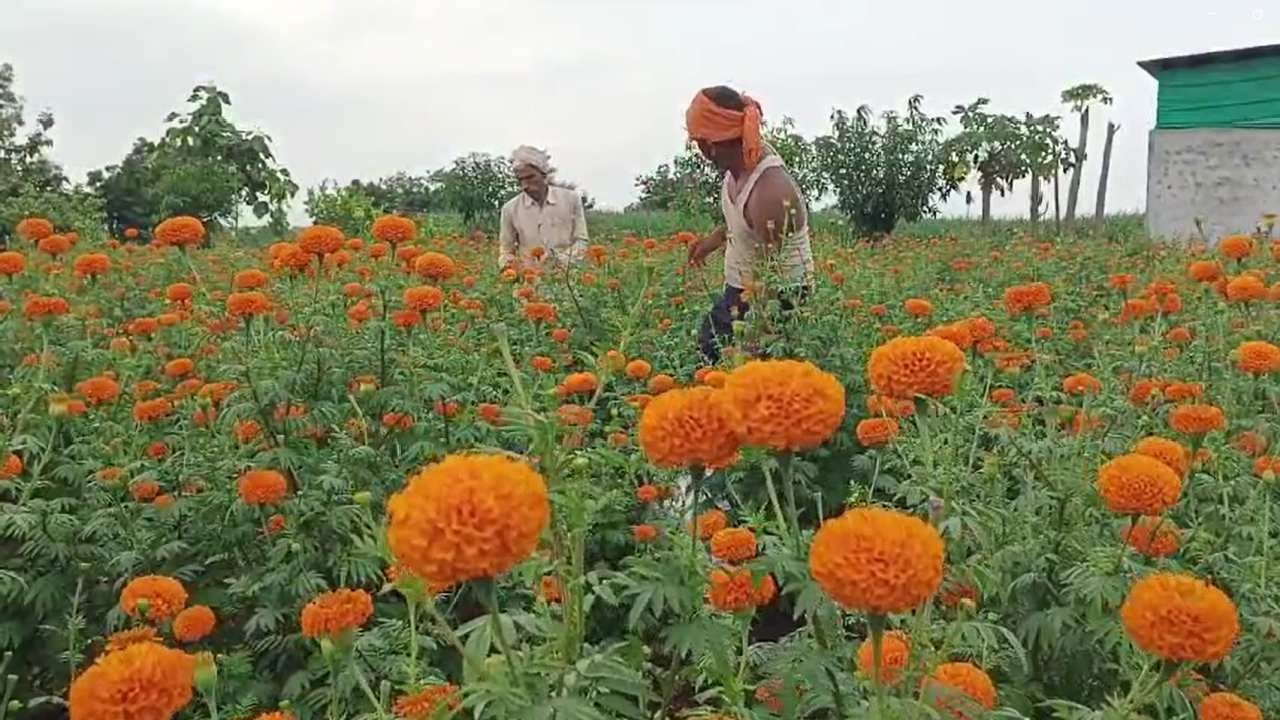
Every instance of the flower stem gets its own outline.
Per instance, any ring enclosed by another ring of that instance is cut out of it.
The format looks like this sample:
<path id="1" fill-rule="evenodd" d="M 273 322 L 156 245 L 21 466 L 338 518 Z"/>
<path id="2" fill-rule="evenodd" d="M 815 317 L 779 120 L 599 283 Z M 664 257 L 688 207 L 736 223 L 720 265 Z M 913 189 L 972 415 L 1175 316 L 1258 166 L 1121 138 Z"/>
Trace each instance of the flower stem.
<path id="1" fill-rule="evenodd" d="M 488 672 L 483 663 L 472 657 L 456 634 L 441 613 L 433 600 L 429 599 L 424 605 L 433 621 L 435 631 L 449 643 L 458 652 L 464 663 L 480 676 L 487 676 Z"/>
<path id="2" fill-rule="evenodd" d="M 502 625 L 498 602 L 496 584 L 491 579 L 477 582 L 478 588 L 489 611 L 492 629 L 500 649 L 506 661 L 508 673 L 513 684 L 517 688 L 521 686 L 521 677 L 517 670 L 514 652 L 504 631 Z"/>
<path id="3" fill-rule="evenodd" d="M 379 718 L 385 718 L 387 717 L 381 703 L 369 684 L 364 674 L 360 669 L 353 652 L 351 655 L 351 669 L 355 676 L 359 686 L 373 705 Z"/>
<path id="4" fill-rule="evenodd" d="M 408 615 L 408 622 L 410 634 L 409 661 L 409 681 L 410 685 L 416 684 L 418 672 L 417 658 L 418 650 L 418 638 L 416 625 L 417 605 L 417 599 L 411 596 L 406 598 Z"/>
<path id="5" fill-rule="evenodd" d="M 769 464 L 765 463 L 762 467 L 766 488 L 783 540 L 789 544 L 790 538 L 789 525 L 784 515 L 773 479 Z"/>
<path id="6" fill-rule="evenodd" d="M 871 635 L 873 655 L 873 675 L 872 679 L 875 690 L 875 696 L 874 705 L 876 718 L 883 718 L 886 689 L 885 685 L 882 681 L 883 653 L 883 642 L 885 619 L 882 615 L 873 615 L 868 618 Z"/>

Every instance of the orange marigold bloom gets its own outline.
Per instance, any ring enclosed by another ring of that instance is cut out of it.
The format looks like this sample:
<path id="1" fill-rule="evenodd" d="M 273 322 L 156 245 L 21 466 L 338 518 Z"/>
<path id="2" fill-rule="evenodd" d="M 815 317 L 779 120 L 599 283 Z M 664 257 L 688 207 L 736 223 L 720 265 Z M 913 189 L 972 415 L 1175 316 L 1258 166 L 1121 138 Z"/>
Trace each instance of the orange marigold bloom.
<path id="1" fill-rule="evenodd" d="M 396 717 L 405 720 L 435 720 L 443 716 L 439 712 L 442 708 L 452 712 L 461 708 L 461 699 L 458 686 L 450 684 L 440 684 L 427 687 L 416 693 L 398 697 L 393 706 L 393 712 Z"/>
<path id="2" fill-rule="evenodd" d="M 963 321 L 934 327 L 927 332 L 928 335 L 941 338 L 950 341 L 963 351 L 967 351 L 973 346 L 974 342 L 968 323 Z"/>
<path id="3" fill-rule="evenodd" d="M 930 316 L 933 312 L 933 307 L 932 303 L 925 299 L 917 298 L 910 298 L 905 300 L 903 306 L 905 311 L 910 315 L 917 318 Z"/>
<path id="4" fill-rule="evenodd" d="M 868 395 L 866 399 L 866 406 L 868 413 L 877 416 L 900 418 L 909 417 L 914 414 L 915 408 L 913 401 L 909 399 L 894 398 L 882 395 Z"/>
<path id="5" fill-rule="evenodd" d="M 937 337 L 901 337 L 890 340 L 873 350 L 867 362 L 867 374 L 870 385 L 877 394 L 900 398 L 913 398 L 919 395 L 937 398 L 952 394 L 965 365 L 965 354 L 951 342 Z"/>
<path id="6" fill-rule="evenodd" d="M 203 223 L 197 218 L 189 216 L 177 216 L 163 221 L 153 230 L 153 240 L 158 245 L 184 248 L 196 245 L 204 240 L 206 233 Z"/>
<path id="7" fill-rule="evenodd" d="M 54 317 L 66 314 L 70 309 L 68 301 L 64 298 L 53 296 L 42 296 L 36 295 L 28 298 L 24 303 L 23 310 L 24 317 L 30 320 Z"/>
<path id="8" fill-rule="evenodd" d="M 416 224 L 411 218 L 395 215 L 384 215 L 375 220 L 371 229 L 371 233 L 375 240 L 393 245 L 411 241 L 415 238 L 417 230 Z"/>
<path id="9" fill-rule="evenodd" d="M 216 616 L 210 608 L 204 605 L 196 605 L 180 611 L 174 619 L 172 627 L 173 636 L 178 642 L 186 644 L 197 642 L 203 639 L 212 633 L 216 625 Z"/>
<path id="10" fill-rule="evenodd" d="M 237 491 L 242 501 L 249 505 L 271 505 L 279 503 L 287 494 L 288 486 L 286 478 L 276 470 L 250 470 L 241 475 L 237 482 Z"/>
<path id="11" fill-rule="evenodd" d="M 1016 400 L 1016 395 L 1015 391 L 1009 388 L 994 388 L 989 395 L 989 399 L 993 404 L 1002 405 L 1008 405 L 1012 403 Z"/>
<path id="12" fill-rule="evenodd" d="M 1197 398 L 1203 395 L 1204 391 L 1204 387 L 1202 383 L 1179 382 L 1172 382 L 1165 385 L 1163 389 L 1163 393 L 1166 398 L 1173 402 L 1180 402 Z"/>
<path id="13" fill-rule="evenodd" d="M 722 562 L 734 564 L 743 562 L 755 557 L 757 553 L 757 543 L 755 535 L 749 528 L 725 528 L 714 533 L 710 539 L 710 549 L 712 557 Z"/>
<path id="14" fill-rule="evenodd" d="M 859 442 L 865 447 L 877 447 L 888 443 L 897 437 L 900 431 L 898 422 L 890 417 L 862 419 L 855 428 L 855 434 Z"/>
<path id="15" fill-rule="evenodd" d="M 1128 515 L 1160 515 L 1178 501 L 1182 487 L 1182 477 L 1163 462 L 1147 455 L 1130 454 L 1118 457 L 1106 463 L 1099 469 L 1097 479 L 1097 490 L 1109 510 L 1116 513 Z"/>
<path id="16" fill-rule="evenodd" d="M 438 281 L 447 279 L 453 276 L 457 270 L 457 266 L 453 259 L 444 254 L 436 252 L 425 252 L 414 259 L 413 264 L 414 272 L 425 279 Z"/>
<path id="17" fill-rule="evenodd" d="M 1138 519 L 1136 525 L 1131 521 L 1125 523 L 1121 530 L 1121 539 L 1128 545 L 1147 557 L 1167 557 L 1177 552 L 1180 544 L 1180 532 L 1178 527 L 1171 521 L 1161 517 L 1146 516 Z"/>
<path id="18" fill-rule="evenodd" d="M 1189 435 L 1201 435 L 1225 428 L 1225 417 L 1223 411 L 1216 406 L 1204 404 L 1187 404 L 1176 406 L 1170 411 L 1169 418 L 1170 427 L 1179 432 Z"/>
<path id="19" fill-rule="evenodd" d="M 644 360 L 639 359 L 629 361 L 625 367 L 625 374 L 630 378 L 634 380 L 644 380 L 650 376 L 652 369 L 651 364 Z"/>
<path id="20" fill-rule="evenodd" d="M 103 654 L 108 654 L 119 651 L 137 644 L 150 642 L 157 643 L 161 642 L 158 632 L 152 626 L 139 626 L 114 633 L 107 638 Z"/>
<path id="21" fill-rule="evenodd" d="M 189 302 L 193 296 L 193 287 L 189 284 L 180 282 L 171 284 L 166 289 L 166 299 L 173 303 L 182 303 Z"/>
<path id="22" fill-rule="evenodd" d="M 299 231 L 295 241 L 296 245 L 303 251 L 312 255 L 328 255 L 341 249 L 344 243 L 345 237 L 344 233 L 336 227 L 325 225 L 314 225 Z"/>
<path id="23" fill-rule="evenodd" d="M 647 504 L 655 502 L 662 498 L 662 493 L 659 488 L 651 484 L 644 484 L 637 488 L 635 492 L 635 496 L 639 502 Z"/>
<path id="24" fill-rule="evenodd" d="M 417 286 L 405 289 L 402 296 L 403 303 L 408 309 L 418 312 L 428 312 L 437 309 L 442 303 L 444 299 L 444 292 L 435 286 Z"/>
<path id="25" fill-rule="evenodd" d="M 146 620 L 158 623 L 173 617 L 185 607 L 188 597 L 187 592 L 179 580 L 166 576 L 150 575 L 135 578 L 125 585 L 120 596 L 120 607 L 125 614 L 136 619 L 140 614 L 139 603 L 146 603 Z"/>
<path id="26" fill-rule="evenodd" d="M 814 537 L 810 549 L 809 569 L 812 575 L 827 595 L 844 608 L 879 615 L 910 610 L 924 602 L 937 590 L 942 580 L 944 544 L 936 529 L 915 517 L 891 510 L 871 507 L 849 509 L 838 517 L 824 522 Z"/>
<path id="27" fill-rule="evenodd" d="M 0 480 L 7 480 L 17 476 L 23 471 L 23 464 L 21 458 L 14 453 L 8 453 L 5 458 L 3 464 L 0 464 Z"/>
<path id="28" fill-rule="evenodd" d="M 505 572 L 532 554 L 551 514 L 546 485 L 541 475 L 528 465 L 503 455 L 450 455 L 409 480 L 407 487 L 388 501 L 388 543 L 397 560 L 412 573 L 426 581 L 451 585 L 473 579 L 489 578 Z"/>
<path id="29" fill-rule="evenodd" d="M 594 415 L 591 409 L 573 404 L 563 404 L 557 410 L 557 415 L 559 422 L 563 425 L 573 427 L 585 427 L 590 425 L 594 419 Z"/>
<path id="30" fill-rule="evenodd" d="M 734 569 L 728 570 L 717 568 L 711 571 L 708 577 L 707 601 L 716 610 L 727 613 L 737 613 L 751 610 L 758 606 L 768 604 L 777 592 L 771 576 L 766 576 L 758 584 L 754 579 L 751 571 L 747 569 Z"/>
<path id="31" fill-rule="evenodd" d="M 72 720 L 133 719 L 169 720 L 192 700 L 195 666 L 195 658 L 179 650 L 168 648 L 154 642 L 140 642 L 102 657 L 76 678 L 69 691 L 69 716 Z"/>
<path id="32" fill-rule="evenodd" d="M 1233 446 L 1240 451 L 1251 457 L 1257 457 L 1264 454 L 1268 446 L 1268 442 L 1265 437 L 1253 431 L 1244 431 L 1233 440 Z"/>
<path id="33" fill-rule="evenodd" d="M 1220 241 L 1218 248 L 1219 252 L 1225 257 L 1234 260 L 1241 260 L 1252 254 L 1255 248 L 1255 242 L 1253 237 L 1248 235 L 1238 234 L 1225 237 Z"/>
<path id="34" fill-rule="evenodd" d="M 663 373 L 654 376 L 650 378 L 647 384 L 647 389 L 649 393 L 656 396 L 668 392 L 676 387 L 676 382 L 674 378 L 667 374 Z"/>
<path id="35" fill-rule="evenodd" d="M 1176 441 L 1156 436 L 1148 436 L 1139 441 L 1133 448 L 1134 453 L 1147 456 L 1160 461 L 1173 470 L 1181 477 L 1185 477 L 1190 469 L 1191 459 L 1191 451 Z"/>
<path id="36" fill-rule="evenodd" d="M 1128 273 L 1122 273 L 1109 275 L 1108 282 L 1109 287 L 1119 290 L 1125 290 L 1135 283 L 1137 279 L 1135 275 Z"/>
<path id="37" fill-rule="evenodd" d="M 550 604 L 560 604 L 563 600 L 563 591 L 558 579 L 552 575 L 543 575 L 540 579 L 538 587 L 536 591 L 537 596 Z"/>
<path id="38" fill-rule="evenodd" d="M 163 371 L 166 376 L 174 379 L 183 377 L 190 374 L 194 371 L 194 362 L 188 358 L 177 358 L 166 363 Z"/>
<path id="39" fill-rule="evenodd" d="M 738 457 L 740 421 L 735 408 L 723 391 L 704 387 L 668 391 L 653 399 L 644 409 L 639 422 L 638 438 L 641 448 L 650 462 L 664 468 L 687 467 L 722 468 L 732 464 Z"/>
<path id="40" fill-rule="evenodd" d="M 274 711 L 260 714 L 254 717 L 253 720 L 297 720 L 296 716 L 293 713 L 285 711 Z"/>
<path id="41" fill-rule="evenodd" d="M 1187 268 L 1187 273 L 1189 278 L 1195 281 L 1203 283 L 1211 283 L 1223 278 L 1223 270 L 1221 266 L 1217 261 L 1207 260 L 1198 260 L 1190 263 Z"/>
<path id="42" fill-rule="evenodd" d="M 235 317 L 249 317 L 255 315 L 263 315 L 271 311 L 272 305 L 270 299 L 263 293 L 258 291 L 235 292 L 228 296 L 226 302 L 227 313 Z"/>
<path id="43" fill-rule="evenodd" d="M 728 517 L 723 511 L 713 508 L 700 514 L 695 518 L 694 529 L 701 540 L 709 540 L 718 532 L 728 527 Z"/>
<path id="44" fill-rule="evenodd" d="M 1081 372 L 1070 375 L 1063 380 L 1062 384 L 1062 388 L 1065 393 L 1073 395 L 1097 394 L 1102 390 L 1101 382 L 1090 374 Z"/>
<path id="45" fill-rule="evenodd" d="M 1003 299 L 1006 309 L 1011 316 L 1033 311 L 1051 304 L 1052 296 L 1050 288 L 1046 283 L 1038 282 L 1025 285 L 1011 286 L 1004 291 Z"/>
<path id="46" fill-rule="evenodd" d="M 565 390 L 568 394 L 589 394 L 595 392 L 599 385 L 598 381 L 594 373 L 588 372 L 580 372 L 568 375 L 565 379 L 563 383 Z"/>
<path id="47" fill-rule="evenodd" d="M 142 423 L 153 422 L 168 416 L 173 410 L 171 402 L 165 398 L 157 398 L 149 400 L 140 400 L 133 405 L 133 416 L 136 422 Z"/>
<path id="48" fill-rule="evenodd" d="M 658 532 L 656 527 L 648 524 L 641 524 L 632 527 L 632 536 L 634 541 L 638 543 L 647 543 L 656 539 Z"/>
<path id="49" fill-rule="evenodd" d="M 25 258 L 22 254 L 15 251 L 0 252 L 0 275 L 13 276 L 21 273 L 25 270 L 26 262 Z"/>
<path id="50" fill-rule="evenodd" d="M 111 261 L 107 255 L 100 253 L 90 253 L 77 257 L 73 263 L 73 269 L 76 275 L 82 277 L 103 275 L 111 269 Z"/>
<path id="51" fill-rule="evenodd" d="M 1252 703 L 1230 692 L 1215 692 L 1204 697 L 1200 702 L 1198 708 L 1198 720 L 1262 720 L 1263 716 L 1259 707 Z"/>
<path id="52" fill-rule="evenodd" d="M 312 600 L 303 608 L 300 620 L 303 635 L 310 638 L 334 637 L 357 629 L 365 623 L 373 613 L 372 599 L 368 592 L 358 589 L 341 588 L 335 591 L 323 593 Z"/>
<path id="53" fill-rule="evenodd" d="M 269 281 L 269 276 L 264 272 L 255 268 L 251 268 L 236 273 L 233 278 L 232 284 L 234 289 L 242 291 L 259 289 L 266 286 Z"/>
<path id="54" fill-rule="evenodd" d="M 1237 368 L 1250 374 L 1259 375 L 1280 372 L 1280 347 L 1266 341 L 1246 341 L 1236 348 L 1234 355 Z"/>
<path id="55" fill-rule="evenodd" d="M 978 342 L 994 338 L 996 331 L 994 323 L 984 316 L 977 316 L 961 321 L 967 328 L 974 342 Z"/>
<path id="56" fill-rule="evenodd" d="M 44 218 L 32 217 L 21 219 L 14 228 L 16 236 L 29 242 L 36 242 L 54 234 L 54 225 L 48 220 Z"/>
<path id="57" fill-rule="evenodd" d="M 958 719 L 981 717 L 983 709 L 990 710 L 995 707 L 997 696 L 994 684 L 986 672 L 968 662 L 952 662 L 939 665 L 922 684 L 926 698 L 935 708 Z"/>
<path id="58" fill-rule="evenodd" d="M 905 633 L 898 631 L 883 632 L 881 643 L 881 655 L 878 673 L 876 672 L 873 639 L 868 636 L 858 648 L 856 659 L 858 673 L 869 679 L 877 679 L 880 684 L 890 686 L 896 685 L 901 679 L 906 669 L 910 654 L 910 639 Z"/>
<path id="59" fill-rule="evenodd" d="M 75 391 L 91 405 L 98 405 L 111 402 L 118 398 L 120 391 L 119 385 L 113 378 L 103 375 L 89 378 L 80 382 L 75 385 Z"/>
<path id="60" fill-rule="evenodd" d="M 55 258 L 70 251 L 71 243 L 66 236 L 60 235 L 52 235 L 38 241 L 37 246 L 37 250 L 48 255 Z"/>
<path id="61" fill-rule="evenodd" d="M 1211 663 L 1221 660 L 1229 652 L 1239 633 L 1239 623 L 1235 605 L 1227 595 L 1217 588 L 1195 577 L 1171 573 L 1154 573 L 1138 581 L 1133 585 L 1120 609 L 1120 617 L 1127 633 L 1141 650 L 1166 660 L 1177 662 Z"/>
<path id="62" fill-rule="evenodd" d="M 1224 290 L 1226 298 L 1229 302 L 1248 302 L 1265 300 L 1267 296 L 1267 288 L 1264 282 L 1256 276 L 1247 274 L 1234 277 L 1227 282 Z"/>
<path id="63" fill-rule="evenodd" d="M 724 395 L 739 417 L 743 444 L 785 452 L 808 450 L 821 445 L 840 427 L 845 411 L 845 390 L 836 378 L 809 362 L 789 360 L 750 361 L 730 373 L 723 388 Z"/>
<path id="64" fill-rule="evenodd" d="M 554 305 L 543 302 L 529 302 L 524 305 L 523 310 L 524 316 L 531 321 L 549 323 L 553 323 L 557 322 L 558 318 L 556 309 Z"/>
<path id="65" fill-rule="evenodd" d="M 129 489 L 132 498 L 138 502 L 148 502 L 153 500 L 160 494 L 160 488 L 158 484 L 153 481 L 148 480 L 144 480 L 133 483 Z"/>
<path id="66" fill-rule="evenodd" d="M 1184 344 L 1190 342 L 1193 338 L 1191 331 L 1184 326 L 1175 326 L 1168 331 L 1165 335 L 1165 339 L 1169 342 L 1173 343 Z"/>

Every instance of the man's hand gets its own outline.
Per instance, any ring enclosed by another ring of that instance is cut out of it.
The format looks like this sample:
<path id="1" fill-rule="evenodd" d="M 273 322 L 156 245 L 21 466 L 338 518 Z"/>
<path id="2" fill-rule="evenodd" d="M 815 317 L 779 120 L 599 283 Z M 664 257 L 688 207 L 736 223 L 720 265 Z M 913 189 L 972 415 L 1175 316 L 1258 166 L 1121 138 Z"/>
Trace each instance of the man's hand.
<path id="1" fill-rule="evenodd" d="M 698 267 L 702 267 L 707 257 L 721 247 L 725 241 L 725 229 L 721 226 L 707 236 L 691 244 L 688 251 L 688 264 Z"/>

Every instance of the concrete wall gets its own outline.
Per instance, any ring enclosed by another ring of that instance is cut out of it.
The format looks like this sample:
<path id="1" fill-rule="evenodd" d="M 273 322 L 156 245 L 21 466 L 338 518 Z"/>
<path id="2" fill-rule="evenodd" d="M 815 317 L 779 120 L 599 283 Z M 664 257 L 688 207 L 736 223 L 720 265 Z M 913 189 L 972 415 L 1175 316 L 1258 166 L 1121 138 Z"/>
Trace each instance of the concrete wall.
<path id="1" fill-rule="evenodd" d="M 1195 218 L 1202 218 L 1207 238 L 1213 243 L 1227 234 L 1252 232 L 1262 213 L 1280 211 L 1280 129 L 1233 129 L 1156 129 L 1150 133 L 1147 188 L 1147 227 L 1152 236 L 1173 240 L 1183 240 L 1196 236 Z"/>

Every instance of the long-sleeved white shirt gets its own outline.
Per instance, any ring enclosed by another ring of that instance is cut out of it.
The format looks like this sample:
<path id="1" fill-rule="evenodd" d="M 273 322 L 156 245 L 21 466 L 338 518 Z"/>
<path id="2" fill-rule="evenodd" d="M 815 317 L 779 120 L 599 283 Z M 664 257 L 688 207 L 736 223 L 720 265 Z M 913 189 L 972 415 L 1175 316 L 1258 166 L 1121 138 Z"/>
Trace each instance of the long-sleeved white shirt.
<path id="1" fill-rule="evenodd" d="M 541 262 L 576 262 L 581 259 L 589 239 L 582 199 L 576 191 L 554 185 L 549 187 L 545 203 L 540 205 L 523 191 L 504 205 L 501 211 L 499 266 L 504 267 L 516 261 L 521 264 L 538 262 L 533 255 L 534 248 L 543 247 L 544 256 Z"/>

